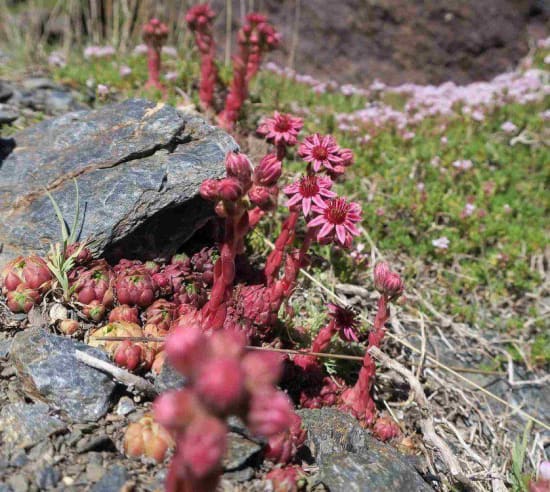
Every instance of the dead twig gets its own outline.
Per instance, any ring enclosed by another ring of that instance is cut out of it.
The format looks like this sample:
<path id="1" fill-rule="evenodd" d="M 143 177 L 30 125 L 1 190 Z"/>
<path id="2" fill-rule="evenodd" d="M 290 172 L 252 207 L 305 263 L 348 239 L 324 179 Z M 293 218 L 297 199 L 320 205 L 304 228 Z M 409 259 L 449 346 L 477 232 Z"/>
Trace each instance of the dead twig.
<path id="1" fill-rule="evenodd" d="M 75 355 L 76 359 L 85 364 L 108 374 L 121 383 L 142 393 L 149 398 L 157 397 L 158 393 L 153 384 L 152 384 L 145 379 L 129 372 L 115 365 L 97 358 L 83 351 L 76 350 Z"/>

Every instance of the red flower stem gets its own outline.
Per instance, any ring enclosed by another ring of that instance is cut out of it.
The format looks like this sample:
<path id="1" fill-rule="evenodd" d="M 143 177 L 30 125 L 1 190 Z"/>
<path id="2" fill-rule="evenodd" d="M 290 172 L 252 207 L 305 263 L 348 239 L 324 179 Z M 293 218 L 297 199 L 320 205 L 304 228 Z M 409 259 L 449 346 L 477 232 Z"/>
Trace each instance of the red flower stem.
<path id="1" fill-rule="evenodd" d="M 227 130 L 231 130 L 236 122 L 243 104 L 248 94 L 247 68 L 250 51 L 247 43 L 240 43 L 240 54 L 233 59 L 233 76 L 229 91 L 226 100 L 225 107 L 218 119 L 220 125 Z"/>
<path id="2" fill-rule="evenodd" d="M 154 87 L 161 90 L 164 89 L 160 81 L 161 54 L 161 50 L 160 46 L 148 45 L 148 59 L 147 61 L 149 78 L 146 85 L 150 87 Z"/>
<path id="3" fill-rule="evenodd" d="M 310 351 L 314 353 L 320 353 L 325 351 L 329 347 L 331 339 L 337 332 L 337 328 L 334 320 L 332 318 L 328 324 L 319 331 L 317 335 L 312 344 Z"/>
<path id="4" fill-rule="evenodd" d="M 291 210 L 288 217 L 283 224 L 281 231 L 275 243 L 273 251 L 269 255 L 266 261 L 266 265 L 264 271 L 268 286 L 272 285 L 277 279 L 276 278 L 283 261 L 284 251 L 287 246 L 291 245 L 294 240 L 297 221 L 299 217 L 299 212 L 297 211 Z"/>
<path id="5" fill-rule="evenodd" d="M 247 220 L 243 226 L 243 218 L 247 213 L 244 209 L 240 208 L 237 212 L 226 218 L 226 222 L 224 240 L 220 249 L 220 256 L 214 266 L 214 279 L 210 299 L 204 307 L 202 312 L 207 325 L 209 329 L 216 330 L 221 329 L 225 320 L 227 300 L 231 297 L 231 293 L 235 277 L 235 259 L 242 245 L 244 237 L 248 231 Z"/>
<path id="6" fill-rule="evenodd" d="M 286 154 L 286 146 L 284 143 L 280 142 L 276 147 L 277 158 L 280 162 L 281 161 L 285 158 Z"/>
<path id="7" fill-rule="evenodd" d="M 359 373 L 358 379 L 354 387 L 348 390 L 341 396 L 345 407 L 349 409 L 359 419 L 364 420 L 367 425 L 372 425 L 376 418 L 376 409 L 374 401 L 371 394 L 375 379 L 376 368 L 374 359 L 368 354 L 368 349 L 375 346 L 379 347 L 385 332 L 384 326 L 389 318 L 389 301 L 383 294 L 378 301 L 378 310 L 375 318 L 373 330 L 369 335 L 369 344 L 363 360 L 363 365 Z"/>

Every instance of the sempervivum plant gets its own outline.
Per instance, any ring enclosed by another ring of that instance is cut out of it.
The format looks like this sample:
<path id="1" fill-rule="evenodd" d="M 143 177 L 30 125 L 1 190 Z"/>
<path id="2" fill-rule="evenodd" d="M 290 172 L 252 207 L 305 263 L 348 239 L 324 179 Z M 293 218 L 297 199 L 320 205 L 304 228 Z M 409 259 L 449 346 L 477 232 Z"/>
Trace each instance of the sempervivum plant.
<path id="1" fill-rule="evenodd" d="M 281 358 L 272 353 L 246 353 L 246 337 L 242 332 L 231 330 L 218 331 L 207 337 L 198 326 L 188 325 L 174 329 L 167 339 L 166 353 L 172 365 L 188 379 L 188 385 L 183 389 L 166 392 L 156 399 L 153 407 L 156 420 L 171 432 L 176 442 L 176 452 L 171 463 L 166 485 L 166 491 L 202 491 L 207 492 L 216 490 L 222 470 L 221 462 L 226 448 L 226 436 L 228 429 L 225 420 L 229 415 L 236 415 L 244 420 L 253 434 L 267 439 L 268 443 L 266 451 L 274 460 L 290 461 L 305 439 L 300 419 L 294 412 L 289 398 L 274 386 L 281 374 Z"/>
<path id="2" fill-rule="evenodd" d="M 93 301 L 97 301 L 108 308 L 112 306 L 114 301 L 113 288 L 112 290 L 113 274 L 112 270 L 105 260 L 101 259 L 91 262 L 87 267 L 78 267 L 72 271 L 70 277 L 73 296 L 76 301 L 84 305 L 88 305 Z"/>
<path id="3" fill-rule="evenodd" d="M 137 266 L 124 269 L 118 271 L 114 284 L 117 298 L 121 304 L 134 305 L 144 308 L 150 306 L 155 300 L 157 290 L 150 273 L 146 269 L 141 266 Z"/>
<path id="4" fill-rule="evenodd" d="M 7 305 L 10 310 L 15 313 L 28 313 L 32 307 L 40 302 L 42 298 L 40 292 L 34 289 L 27 288 L 24 284 L 20 284 L 13 290 L 7 292 Z"/>
<path id="5" fill-rule="evenodd" d="M 45 261 L 36 255 L 27 257 L 18 257 L 8 263 L 4 268 L 0 274 L 0 282 L 4 294 L 14 290 L 22 283 L 26 288 L 36 290 L 43 294 L 51 287 L 52 275 Z"/>
<path id="6" fill-rule="evenodd" d="M 146 370 L 150 369 L 153 363 L 155 355 L 155 350 L 146 344 L 127 340 L 121 341 L 117 340 L 109 341 L 100 339 L 107 337 L 143 337 L 143 329 L 138 325 L 133 323 L 121 321 L 122 322 L 112 322 L 104 326 L 93 331 L 90 335 L 88 343 L 92 346 L 97 347 L 101 347 L 111 356 L 117 364 L 132 371 L 139 370 Z"/>
<path id="7" fill-rule="evenodd" d="M 151 414 L 145 414 L 137 421 L 129 425 L 126 431 L 123 444 L 124 450 L 127 456 L 134 457 L 140 457 L 145 456 L 159 462 L 163 461 L 169 449 L 173 448 L 174 444 L 173 440 L 169 432 L 156 422 Z"/>

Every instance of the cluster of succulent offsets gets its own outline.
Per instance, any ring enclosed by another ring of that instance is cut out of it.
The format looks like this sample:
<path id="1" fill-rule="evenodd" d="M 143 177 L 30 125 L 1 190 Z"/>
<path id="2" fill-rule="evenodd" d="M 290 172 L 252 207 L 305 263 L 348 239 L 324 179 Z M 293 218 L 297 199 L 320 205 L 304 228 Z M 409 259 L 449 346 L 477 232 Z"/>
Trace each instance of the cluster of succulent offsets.
<path id="1" fill-rule="evenodd" d="M 162 91 L 166 90 L 160 81 L 161 55 L 162 46 L 166 43 L 168 35 L 168 29 L 166 25 L 154 17 L 144 25 L 142 29 L 142 36 L 147 48 L 147 58 L 149 78 L 146 84 L 146 88 L 154 88 Z"/>
<path id="2" fill-rule="evenodd" d="M 327 373 L 318 355 L 328 350 L 334 336 L 348 343 L 360 343 L 366 338 L 359 330 L 359 323 L 353 310 L 329 303 L 327 323 L 315 336 L 307 353 L 283 357 L 273 352 L 246 352 L 248 345 L 261 345 L 265 348 L 297 348 L 281 329 L 279 314 L 295 291 L 299 271 L 309 264 L 309 248 L 316 243 L 348 250 L 359 233 L 360 205 L 337 194 L 333 187 L 334 180 L 341 179 L 354 161 L 351 150 L 340 147 L 331 135 L 312 134 L 299 141 L 303 120 L 288 114 L 277 113 L 261 122 L 258 131 L 272 148 L 255 168 L 245 154 L 231 151 L 225 158 L 226 177 L 205 180 L 199 189 L 202 197 L 213 202 L 215 212 L 224 223 L 224 234 L 216 249 L 207 247 L 192 256 L 176 255 L 167 263 L 122 259 L 113 267 L 103 259 L 93 259 L 89 249 L 77 244 L 68 245 L 64 255 L 72 256 L 75 264 L 68 273 L 69 297 L 64 298 L 85 318 L 99 326 L 88 333 L 89 344 L 103 347 L 117 364 L 132 371 L 159 373 L 166 359 L 187 378 L 186 388 L 164 394 L 154 403 L 154 419 L 149 414 L 128 428 L 124 446 L 130 456 L 146 455 L 161 461 L 169 448 L 176 446 L 168 480 L 168 491 L 214 491 L 220 476 L 227 429 L 224 419 L 231 415 L 240 417 L 254 434 L 267 440 L 265 457 L 283 465 L 267 477 L 282 487 L 296 482 L 303 472 L 292 462 L 305 437 L 300 418 L 293 412 L 291 400 L 305 408 L 336 406 L 353 414 L 383 440 L 399 436 L 399 426 L 387 416 L 379 416 L 372 395 L 375 373 L 375 363 L 367 351 L 356 384 L 350 388 L 343 379 Z M 278 203 L 284 159 L 291 153 L 304 161 L 304 172 L 283 189 L 288 213 L 260 276 L 261 283 L 252 283 L 241 273 L 247 235 Z M 46 295 L 58 300 L 60 288 L 50 269 L 54 265 L 36 256 L 15 259 L 3 269 L 0 279 L 10 310 L 26 313 Z M 390 313 L 389 306 L 403 293 L 403 281 L 386 263 L 378 263 L 374 270 L 374 286 L 380 293 L 374 326 L 368 335 L 368 347 L 380 347 Z M 68 319 L 58 324 L 62 332 L 71 336 L 79 331 L 78 322 Z M 280 378 L 288 394 L 275 388 Z"/>
<path id="3" fill-rule="evenodd" d="M 206 492 L 216 490 L 222 468 L 221 463 L 226 447 L 227 417 L 233 415 L 244 421 L 253 435 L 266 440 L 265 457 L 277 463 L 289 463 L 305 439 L 300 417 L 294 412 L 292 403 L 285 393 L 275 387 L 282 373 L 281 356 L 272 352 L 246 351 L 247 339 L 243 331 L 223 330 L 207 336 L 199 325 L 191 324 L 174 329 L 166 341 L 166 351 L 168 359 L 175 368 L 187 378 L 186 388 L 167 392 L 158 397 L 153 406 L 155 419 L 173 434 L 176 444 L 176 451 L 171 463 L 166 484 L 166 491 L 187 491 Z"/>
<path id="4" fill-rule="evenodd" d="M 42 301 L 43 295 L 49 291 L 52 283 L 52 275 L 45 261 L 36 255 L 26 257 L 20 256 L 8 263 L 0 273 L 0 284 L 2 288 L 2 292 L 6 297 L 6 303 L 9 309 L 15 313 L 27 313 L 34 305 L 38 304 Z"/>

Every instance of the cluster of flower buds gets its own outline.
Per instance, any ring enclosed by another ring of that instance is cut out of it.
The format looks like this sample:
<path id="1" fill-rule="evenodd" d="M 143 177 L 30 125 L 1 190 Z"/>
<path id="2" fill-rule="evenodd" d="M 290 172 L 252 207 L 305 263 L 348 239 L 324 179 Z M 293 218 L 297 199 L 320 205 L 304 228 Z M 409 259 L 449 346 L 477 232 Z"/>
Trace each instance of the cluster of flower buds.
<path id="1" fill-rule="evenodd" d="M 147 59 L 149 77 L 145 88 L 153 88 L 164 91 L 164 88 L 160 81 L 161 57 L 161 50 L 167 39 L 168 35 L 168 29 L 166 25 L 157 19 L 153 18 L 145 24 L 142 29 L 142 37 L 147 47 Z"/>
<path id="2" fill-rule="evenodd" d="M 241 331 L 223 330 L 208 336 L 196 325 L 188 324 L 173 329 L 166 342 L 166 354 L 171 364 L 187 378 L 188 384 L 184 389 L 167 392 L 158 397 L 153 406 L 155 419 L 173 434 L 177 448 L 171 464 L 166 486 L 167 491 L 189 490 L 204 491 L 215 491 L 221 471 L 221 461 L 225 451 L 227 427 L 224 420 L 230 415 L 236 415 L 244 420 L 253 434 L 268 440 L 266 451 L 268 457 L 285 462 L 290 461 L 305 439 L 300 419 L 294 412 L 289 398 L 275 386 L 281 374 L 281 359 L 276 353 L 246 352 L 246 337 Z"/>
<path id="3" fill-rule="evenodd" d="M 189 9 L 185 18 L 190 30 L 194 33 L 195 41 L 201 55 L 201 74 L 199 90 L 199 97 L 204 109 L 213 109 L 214 90 L 218 79 L 218 73 L 215 61 L 216 46 L 213 36 L 213 22 L 216 16 L 215 12 L 211 8 L 208 4 L 197 4 Z"/>
<path id="4" fill-rule="evenodd" d="M 0 285 L 3 293 L 7 298 L 6 302 L 8 307 L 11 311 L 16 313 L 23 312 L 29 312 L 32 307 L 41 302 L 43 295 L 50 289 L 52 280 L 52 275 L 45 261 L 36 255 L 26 257 L 18 257 L 9 262 L 0 273 Z"/>
<path id="5" fill-rule="evenodd" d="M 220 247 L 220 256 L 215 263 L 213 283 L 210 299 L 203 308 L 202 313 L 209 329 L 220 329 L 223 325 L 227 312 L 227 303 L 231 297 L 232 288 L 235 277 L 235 257 L 244 250 L 244 238 L 249 229 L 249 219 L 247 207 L 244 197 L 252 187 L 252 167 L 247 155 L 232 152 L 227 154 L 225 162 L 226 168 L 226 177 L 219 180 L 209 179 L 203 182 L 200 188 L 200 193 L 203 198 L 216 203 L 215 209 L 217 214 L 225 219 L 225 231 L 223 241 Z"/>
<path id="6" fill-rule="evenodd" d="M 232 129 L 238 118 L 242 107 L 248 95 L 248 87 L 251 80 L 257 72 L 264 54 L 278 46 L 280 37 L 274 28 L 267 21 L 266 16 L 256 13 L 249 13 L 245 20 L 245 24 L 240 30 L 238 34 L 239 53 L 233 59 L 233 77 L 226 100 L 224 110 L 220 113 L 218 120 L 221 126 L 227 129 Z"/>
<path id="7" fill-rule="evenodd" d="M 244 46 L 248 52 L 246 77 L 248 82 L 258 71 L 264 54 L 277 48 L 280 42 L 281 36 L 272 25 L 267 22 L 267 16 L 253 12 L 246 16 L 245 24 L 238 33 L 238 42 L 241 47 L 242 54 Z"/>

